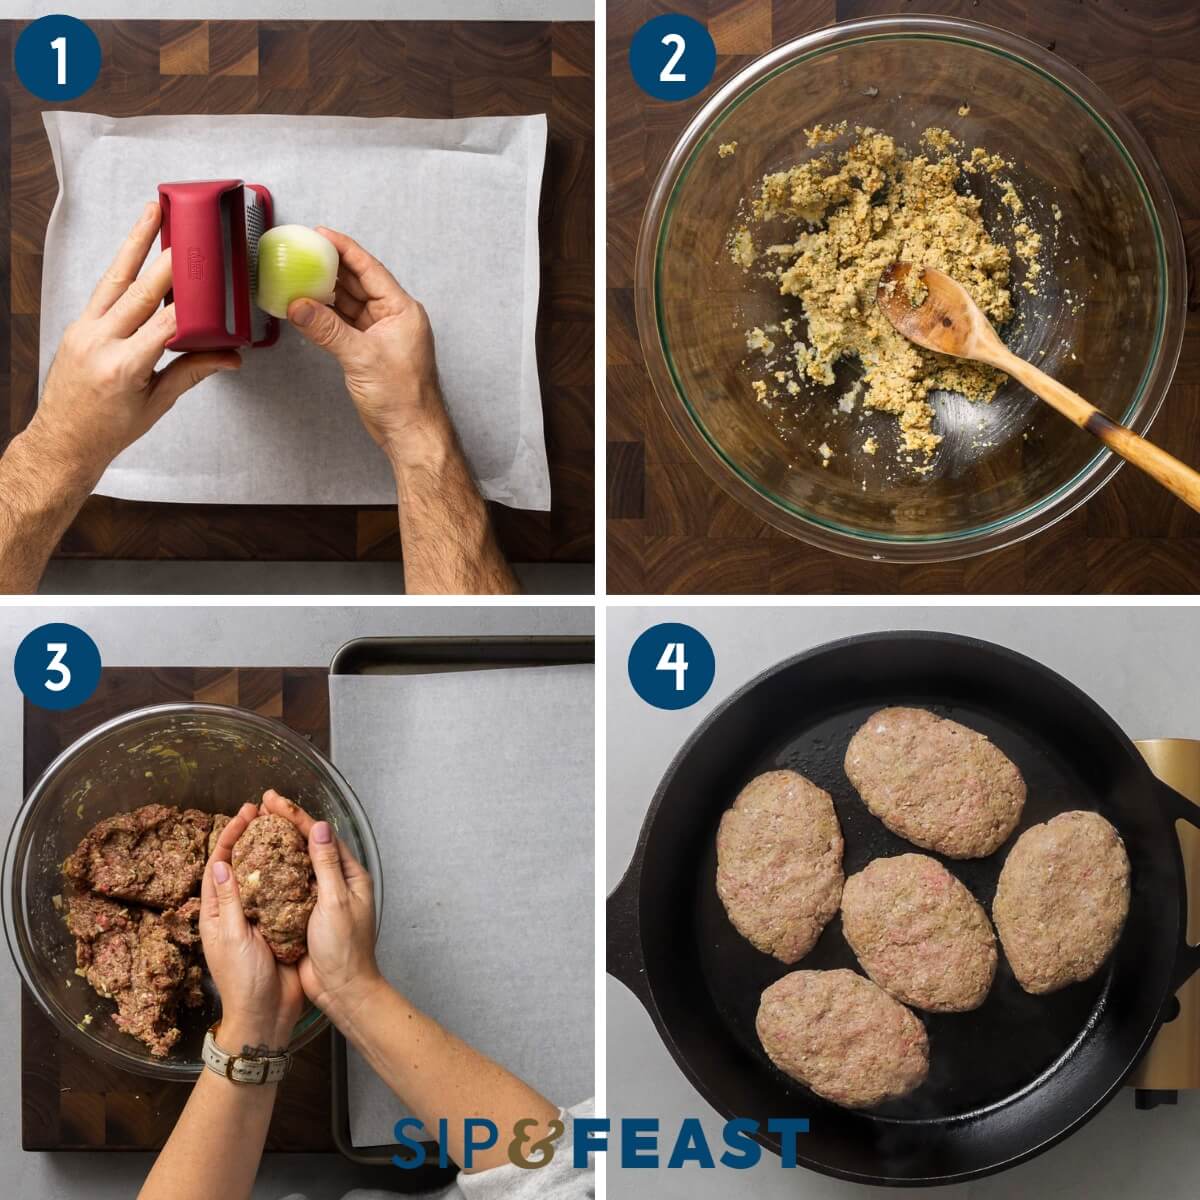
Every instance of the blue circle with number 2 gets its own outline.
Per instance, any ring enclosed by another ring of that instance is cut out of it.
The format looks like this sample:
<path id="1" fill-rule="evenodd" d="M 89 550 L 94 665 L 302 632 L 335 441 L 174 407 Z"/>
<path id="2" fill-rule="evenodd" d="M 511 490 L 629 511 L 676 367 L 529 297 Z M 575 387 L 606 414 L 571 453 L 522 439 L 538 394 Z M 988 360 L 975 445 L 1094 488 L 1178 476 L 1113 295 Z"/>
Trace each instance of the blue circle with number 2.
<path id="1" fill-rule="evenodd" d="M 91 637 L 78 627 L 63 623 L 53 623 L 40 626 L 25 637 L 18 648 L 14 663 L 14 672 L 19 689 L 31 703 L 44 709 L 67 710 L 82 704 L 94 693 L 99 681 L 101 670 L 100 652 Z"/>
<path id="2" fill-rule="evenodd" d="M 708 692 L 715 675 L 715 657 L 711 646 L 703 634 L 691 626 L 680 623 L 663 623 L 654 626 L 642 633 L 633 644 L 628 659 L 628 674 L 634 690 L 647 703 L 662 709 L 680 709 L 692 706 Z"/>
<path id="3" fill-rule="evenodd" d="M 17 41 L 14 57 L 17 75 L 26 89 L 38 98 L 48 101 L 67 101 L 79 97 L 92 86 L 99 74 L 101 63 L 101 49 L 98 39 L 88 25 L 76 18 L 62 14 L 46 16 L 35 21 L 24 29 Z"/>
<path id="4" fill-rule="evenodd" d="M 716 50 L 708 30 L 695 19 L 681 14 L 672 13 L 658 16 L 645 23 L 635 35 L 630 45 L 629 62 L 634 79 L 642 90 L 657 99 L 671 101 L 688 99 L 703 90 L 712 79 L 716 65 Z"/>

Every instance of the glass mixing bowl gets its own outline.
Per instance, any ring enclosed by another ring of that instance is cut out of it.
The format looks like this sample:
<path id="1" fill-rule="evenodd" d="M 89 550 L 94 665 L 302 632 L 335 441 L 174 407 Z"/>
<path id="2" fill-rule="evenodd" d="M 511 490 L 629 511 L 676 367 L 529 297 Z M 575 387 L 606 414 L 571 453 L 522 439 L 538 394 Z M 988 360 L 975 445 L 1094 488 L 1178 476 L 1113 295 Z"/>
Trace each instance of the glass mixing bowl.
<path id="1" fill-rule="evenodd" d="M 174 703 L 135 710 L 100 725 L 64 751 L 41 776 L 26 799 L 9 836 L 3 866 L 4 925 L 9 947 L 25 985 L 62 1033 L 88 1055 L 126 1070 L 158 1078 L 188 1080 L 198 1076 L 203 1035 L 218 1013 L 210 980 L 205 983 L 208 1002 L 202 1009 L 180 1010 L 181 1039 L 166 1059 L 154 1059 L 139 1041 L 121 1032 L 111 1020 L 115 1005 L 96 994 L 75 971 L 74 943 L 54 900 L 62 891 L 61 863 L 100 819 L 153 802 L 233 815 L 246 801 L 257 802 L 267 788 L 275 788 L 317 817 L 329 821 L 374 880 L 376 914 L 382 914 L 382 888 L 377 845 L 363 808 L 337 769 L 302 737 L 280 723 L 239 708 L 202 704 Z M 291 1037 L 292 1051 L 312 1040 L 328 1023 L 322 1012 L 310 1005 L 303 1013 Z"/>
<path id="2" fill-rule="evenodd" d="M 914 151 L 923 129 L 936 125 L 1015 162 L 1010 175 L 1044 239 L 1044 285 L 1036 298 L 1014 287 L 1015 318 L 1002 333 L 1010 347 L 1142 434 L 1163 402 L 1179 354 L 1185 317 L 1186 279 L 1180 227 L 1164 179 L 1144 143 L 1113 103 L 1069 64 L 1023 38 L 971 22 L 929 17 L 898 17 L 848 22 L 782 45 L 737 74 L 697 113 L 671 152 L 655 184 L 642 222 L 636 256 L 636 305 L 642 349 L 659 398 L 690 451 L 723 488 L 766 521 L 810 543 L 849 555 L 891 561 L 931 561 L 966 557 L 1027 537 L 1072 511 L 1113 475 L 1121 461 L 1010 380 L 988 405 L 936 393 L 934 429 L 945 437 L 924 477 L 896 462 L 896 419 L 861 407 L 843 414 L 836 403 L 861 371 L 856 363 L 843 363 L 835 386 L 807 385 L 782 416 L 753 399 L 745 331 L 793 316 L 805 334 L 799 302 L 733 265 L 726 246 L 741 203 L 764 175 L 809 158 L 802 130 L 817 123 L 874 126 Z M 1012 248 L 1010 222 L 990 222 L 999 198 L 981 187 L 984 220 Z M 824 441 L 834 454 L 826 468 L 814 448 Z M 860 451 L 869 434 L 880 444 L 874 457 Z M 717 147 L 736 141 L 736 154 L 720 158 Z"/>

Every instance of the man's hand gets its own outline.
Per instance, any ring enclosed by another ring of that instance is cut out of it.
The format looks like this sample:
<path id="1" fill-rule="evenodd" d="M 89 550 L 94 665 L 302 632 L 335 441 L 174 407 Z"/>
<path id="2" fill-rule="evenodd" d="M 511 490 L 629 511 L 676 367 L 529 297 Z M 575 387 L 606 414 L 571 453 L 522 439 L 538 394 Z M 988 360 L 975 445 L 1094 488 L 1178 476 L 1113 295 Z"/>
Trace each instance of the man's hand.
<path id="1" fill-rule="evenodd" d="M 333 355 L 343 368 L 346 386 L 367 431 L 393 461 L 421 463 L 434 444 L 451 433 L 438 384 L 434 340 L 425 308 L 404 290 L 386 268 L 350 237 L 321 226 L 317 231 L 337 248 L 340 261 L 333 309 L 312 300 L 296 300 L 289 308 L 288 318 L 305 338 Z"/>
<path id="2" fill-rule="evenodd" d="M 163 253 L 139 278 L 138 274 L 160 227 L 160 206 L 152 202 L 146 209 L 97 287 L 83 313 L 66 331 L 50 369 L 39 407 L 28 426 L 12 440 L 0 461 L 0 593 L 34 593 L 52 552 L 112 460 L 153 425 L 185 391 L 215 371 L 240 367 L 239 355 L 231 351 L 183 355 L 160 372 L 154 369 L 176 327 L 174 307 L 157 308 L 171 285 L 170 253 Z"/>
<path id="3" fill-rule="evenodd" d="M 303 1006 L 303 994 L 296 966 L 279 963 L 259 931 L 245 918 L 232 869 L 232 849 L 250 822 L 260 814 L 256 806 L 247 803 L 223 829 L 203 875 L 199 924 L 205 959 L 221 999 L 222 1019 L 216 1042 L 227 1053 L 254 1053 L 256 1048 L 265 1045 L 271 1054 L 286 1049 Z"/>
<path id="4" fill-rule="evenodd" d="M 406 589 L 410 593 L 486 594 L 516 592 L 516 581 L 497 544 L 482 497 L 476 487 L 444 405 L 438 380 L 433 336 L 426 311 L 373 256 L 346 235 L 321 227 L 317 230 L 337 248 L 340 262 L 333 308 L 308 299 L 292 302 L 287 317 L 305 338 L 335 357 L 343 369 L 346 385 L 367 430 L 388 456 L 396 476 Z"/>
<path id="5" fill-rule="evenodd" d="M 45 452 L 78 469 L 95 483 L 119 453 L 143 435 L 170 409 L 181 394 L 217 370 L 239 368 L 240 357 L 233 351 L 184 354 L 161 371 L 154 370 L 176 328 L 174 305 L 158 308 L 171 286 L 171 251 L 162 252 L 139 278 L 139 273 L 160 228 L 160 205 L 150 203 L 97 286 L 82 315 L 66 329 L 50 370 L 39 407 L 30 428 Z"/>

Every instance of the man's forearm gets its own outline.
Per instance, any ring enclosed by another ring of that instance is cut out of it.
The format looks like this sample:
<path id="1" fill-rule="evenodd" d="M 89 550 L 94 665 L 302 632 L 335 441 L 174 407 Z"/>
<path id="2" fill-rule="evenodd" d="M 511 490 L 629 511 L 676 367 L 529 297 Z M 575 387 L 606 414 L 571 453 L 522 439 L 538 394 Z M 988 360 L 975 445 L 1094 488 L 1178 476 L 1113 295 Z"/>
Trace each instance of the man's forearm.
<path id="1" fill-rule="evenodd" d="M 411 594 L 512 594 L 519 590 L 514 576 L 497 543 L 486 506 L 474 482 L 448 417 L 443 416 L 418 436 L 406 442 L 401 452 L 389 453 L 397 481 L 399 520 L 404 562 L 406 591 Z"/>
<path id="2" fill-rule="evenodd" d="M 94 473 L 64 453 L 36 416 L 27 429 L 13 439 L 0 461 L 0 593 L 23 594 L 35 592 L 52 552 L 98 481 Z"/>
<path id="3" fill-rule="evenodd" d="M 470 1169 L 477 1172 L 508 1162 L 506 1147 L 516 1122 L 530 1118 L 539 1123 L 527 1130 L 531 1142 L 546 1135 L 548 1123 L 556 1118 L 559 1110 L 526 1083 L 454 1035 L 412 1005 L 385 980 L 377 978 L 328 1014 L 377 1074 L 430 1131 L 441 1117 L 447 1119 L 447 1153 L 461 1165 L 464 1158 L 464 1120 L 469 1117 L 491 1120 L 501 1133 L 494 1146 L 474 1153 Z"/>

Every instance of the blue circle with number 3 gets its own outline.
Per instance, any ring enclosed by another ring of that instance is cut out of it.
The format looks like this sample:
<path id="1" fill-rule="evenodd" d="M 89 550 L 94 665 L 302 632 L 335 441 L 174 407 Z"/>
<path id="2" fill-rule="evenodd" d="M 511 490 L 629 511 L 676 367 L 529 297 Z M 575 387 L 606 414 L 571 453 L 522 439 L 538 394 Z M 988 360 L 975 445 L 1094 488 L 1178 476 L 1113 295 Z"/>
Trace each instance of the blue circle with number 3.
<path id="1" fill-rule="evenodd" d="M 716 50 L 708 29 L 693 18 L 672 12 L 652 18 L 637 31 L 630 45 L 629 62 L 634 79 L 642 90 L 657 99 L 669 101 L 684 100 L 696 95 L 708 85 L 714 75 L 716 64 Z"/>
<path id="2" fill-rule="evenodd" d="M 703 634 L 691 626 L 680 623 L 662 623 L 649 628 L 635 640 L 628 658 L 628 673 L 631 684 L 639 696 L 649 704 L 662 709 L 680 709 L 692 706 L 708 692 L 715 675 L 715 657 L 711 646 Z"/>
<path id="3" fill-rule="evenodd" d="M 52 623 L 38 627 L 24 638 L 17 650 L 14 663 L 14 672 L 19 689 L 31 703 L 42 708 L 54 710 L 68 710 L 82 704 L 94 693 L 99 681 L 101 670 L 100 652 L 91 637 L 78 627 L 63 623 Z"/>
<path id="4" fill-rule="evenodd" d="M 51 102 L 75 99 L 91 88 L 98 76 L 101 64 L 101 47 L 95 34 L 86 23 L 76 18 L 61 14 L 42 17 L 25 28 L 19 37 L 15 49 L 14 59 L 16 72 L 23 86 L 36 97 Z"/>

